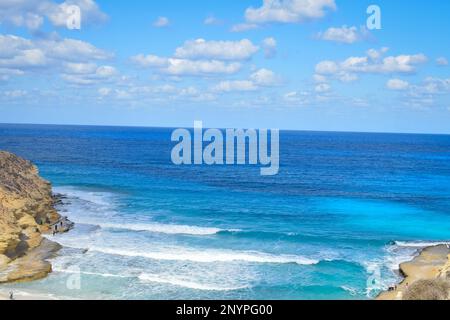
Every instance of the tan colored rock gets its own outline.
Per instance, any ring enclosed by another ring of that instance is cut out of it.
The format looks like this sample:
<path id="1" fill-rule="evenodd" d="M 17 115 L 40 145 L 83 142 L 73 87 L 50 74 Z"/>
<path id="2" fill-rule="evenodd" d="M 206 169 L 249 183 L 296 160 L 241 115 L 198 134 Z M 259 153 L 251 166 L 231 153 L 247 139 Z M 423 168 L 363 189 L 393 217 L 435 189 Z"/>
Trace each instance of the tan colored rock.
<path id="1" fill-rule="evenodd" d="M 45 277 L 51 270 L 51 266 L 46 260 L 50 256 L 44 252 L 49 249 L 53 252 L 60 246 L 50 244 L 43 238 L 41 233 L 50 230 L 50 224 L 57 222 L 61 218 L 54 208 L 54 201 L 50 183 L 41 178 L 37 168 L 30 162 L 7 152 L 0 152 L 0 268 L 6 269 L 7 273 L 0 282 L 30 280 Z"/>
<path id="2" fill-rule="evenodd" d="M 10 261 L 11 263 L 11 258 L 10 260 L 7 256 L 3 255 L 0 255 L 0 270 L 1 270 L 3 265 L 3 267 L 6 266 Z"/>
<path id="3" fill-rule="evenodd" d="M 411 261 L 400 264 L 400 270 L 405 278 L 402 283 L 397 286 L 395 290 L 383 293 L 378 296 L 377 300 L 441 300 L 450 298 L 450 280 L 449 276 L 450 264 L 450 248 L 446 245 L 438 245 L 423 249 L 420 254 Z"/>

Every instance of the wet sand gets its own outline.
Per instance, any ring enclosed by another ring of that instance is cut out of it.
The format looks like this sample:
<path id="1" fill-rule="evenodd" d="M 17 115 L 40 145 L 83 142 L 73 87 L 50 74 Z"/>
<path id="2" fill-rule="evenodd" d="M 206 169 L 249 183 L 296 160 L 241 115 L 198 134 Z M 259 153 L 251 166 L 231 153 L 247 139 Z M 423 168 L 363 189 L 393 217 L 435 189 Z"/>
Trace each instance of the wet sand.
<path id="1" fill-rule="evenodd" d="M 42 301 L 57 300 L 56 298 L 52 298 L 48 296 L 35 294 L 32 293 L 20 292 L 13 291 L 13 294 L 14 300 L 21 301 Z M 4 291 L 0 291 L 0 301 L 9 300 L 10 300 L 10 296 L 8 291 L 7 293 L 7 290 L 2 290 Z"/>

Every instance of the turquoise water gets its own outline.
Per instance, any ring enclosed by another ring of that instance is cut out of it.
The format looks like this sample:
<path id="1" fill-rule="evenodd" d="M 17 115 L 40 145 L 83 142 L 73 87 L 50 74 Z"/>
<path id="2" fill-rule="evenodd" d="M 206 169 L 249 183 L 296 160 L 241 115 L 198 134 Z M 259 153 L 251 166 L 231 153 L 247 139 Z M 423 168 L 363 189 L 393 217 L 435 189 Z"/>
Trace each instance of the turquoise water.
<path id="1" fill-rule="evenodd" d="M 368 299 L 400 280 L 397 270 L 400 262 L 408 260 L 426 244 L 450 241 L 450 136 L 303 132 L 281 132 L 280 151 L 281 167 L 279 176 L 261 177 L 258 166 L 203 166 L 177 167 L 170 163 L 170 129 L 56 126 L 0 125 L 0 149 L 11 151 L 34 161 L 44 177 L 51 181 L 56 192 L 65 196 L 63 204 L 57 208 L 78 225 L 72 232 L 52 238 L 65 246 L 60 255 L 53 260 L 54 273 L 46 279 L 32 283 L 4 287 L 63 298 L 186 299 Z M 80 275 L 80 286 L 69 285 Z"/>

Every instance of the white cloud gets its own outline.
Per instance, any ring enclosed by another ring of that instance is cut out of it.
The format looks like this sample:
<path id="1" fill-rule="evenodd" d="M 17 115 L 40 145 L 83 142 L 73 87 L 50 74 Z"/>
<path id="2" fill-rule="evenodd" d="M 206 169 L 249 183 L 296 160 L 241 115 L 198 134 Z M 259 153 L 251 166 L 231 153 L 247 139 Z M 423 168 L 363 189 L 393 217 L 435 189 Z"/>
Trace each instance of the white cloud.
<path id="1" fill-rule="evenodd" d="M 189 75 L 190 76 L 212 75 L 221 74 L 232 74 L 238 72 L 241 68 L 241 64 L 236 62 L 227 62 L 216 60 L 196 60 L 160 57 L 152 55 L 145 56 L 141 54 L 130 58 L 133 62 L 142 67 L 153 68 L 162 73 L 177 76 Z"/>
<path id="2" fill-rule="evenodd" d="M 289 92 L 283 95 L 283 100 L 287 103 L 291 105 L 300 106 L 305 106 L 316 105 L 321 104 L 325 102 L 329 102 L 332 100 L 338 98 L 328 93 L 331 89 L 330 85 L 324 84 L 320 84 L 313 89 L 315 90 L 311 90 L 295 91 Z"/>
<path id="3" fill-rule="evenodd" d="M 436 59 L 436 63 L 440 66 L 447 66 L 449 64 L 448 60 L 444 57 L 440 57 Z"/>
<path id="4" fill-rule="evenodd" d="M 56 6 L 49 9 L 48 17 L 55 26 L 64 27 L 67 25 L 67 21 L 69 17 L 70 13 L 67 9 L 71 6 L 75 5 L 79 7 L 81 11 L 81 22 L 82 26 L 87 23 L 92 24 L 103 22 L 107 20 L 107 15 L 101 11 L 99 7 L 94 0 L 68 0 Z"/>
<path id="5" fill-rule="evenodd" d="M 337 63 L 333 61 L 327 60 L 323 61 L 322 61 L 317 64 L 315 69 L 317 74 L 322 75 L 336 74 L 339 69 L 339 67 Z"/>
<path id="6" fill-rule="evenodd" d="M 255 85 L 260 86 L 271 86 L 275 85 L 279 83 L 279 79 L 278 78 L 273 71 L 266 69 L 263 68 L 258 70 L 250 75 L 250 79 Z"/>
<path id="7" fill-rule="evenodd" d="M 272 22 L 291 23 L 301 22 L 305 20 L 320 18 L 324 16 L 328 10 L 336 10 L 336 5 L 334 0 L 263 0 L 262 6 L 258 8 L 251 7 L 246 10 L 245 15 L 247 22 L 259 24 Z"/>
<path id="8" fill-rule="evenodd" d="M 431 77 L 427 77 L 424 81 L 423 85 L 419 91 L 423 91 L 430 94 L 441 94 L 450 93 L 450 78 L 446 79 Z"/>
<path id="9" fill-rule="evenodd" d="M 388 89 L 393 90 L 405 90 L 409 87 L 409 83 L 406 81 L 399 79 L 389 79 L 386 85 Z"/>
<path id="10" fill-rule="evenodd" d="M 195 102 L 214 101 L 216 98 L 215 94 L 201 90 L 193 86 L 183 87 L 177 87 L 172 85 L 165 84 L 161 85 L 138 85 L 128 86 L 118 89 L 119 88 L 114 89 L 109 87 L 102 87 L 97 92 L 100 100 L 104 100 L 105 97 L 107 97 L 119 100 L 125 100 L 126 102 L 135 104 L 140 103 L 145 105 L 149 102 L 167 103 L 171 103 L 174 101 L 179 101 L 185 104 L 187 102 L 191 101 Z"/>
<path id="11" fill-rule="evenodd" d="M 32 72 L 38 68 L 44 68 L 55 71 L 61 71 L 66 74 L 75 75 L 82 75 L 94 73 L 98 71 L 99 75 L 105 75 L 112 70 L 108 68 L 101 68 L 97 70 L 96 64 L 91 61 L 104 60 L 112 57 L 112 55 L 86 42 L 72 39 L 45 39 L 31 40 L 11 35 L 0 35 L 0 47 L 5 48 L 0 54 L 0 75 L 3 80 L 7 80 L 12 76 L 17 76 L 22 75 L 28 72 Z M 72 77 L 66 77 L 67 80 Z"/>
<path id="12" fill-rule="evenodd" d="M 323 40 L 343 43 L 350 44 L 360 41 L 367 37 L 367 30 L 363 27 L 359 29 L 355 26 L 351 27 L 348 27 L 344 25 L 343 27 L 337 28 L 332 27 L 328 29 L 324 32 L 318 34 L 318 38 Z"/>
<path id="13" fill-rule="evenodd" d="M 170 20 L 166 17 L 159 17 L 154 21 L 153 26 L 157 28 L 161 28 L 166 27 L 170 25 Z"/>
<path id="14" fill-rule="evenodd" d="M 105 51 L 97 48 L 91 44 L 83 41 L 72 39 L 64 39 L 60 40 L 52 40 L 39 42 L 38 45 L 42 46 L 47 53 L 47 55 L 53 58 L 66 60 L 71 61 L 79 61 L 100 60 L 109 59 L 114 56 L 110 53 Z"/>
<path id="15" fill-rule="evenodd" d="M 262 46 L 264 50 L 264 54 L 266 58 L 272 58 L 276 55 L 277 49 L 277 44 L 276 40 L 272 37 L 268 37 L 270 38 L 265 38 L 263 41 Z"/>
<path id="16" fill-rule="evenodd" d="M 233 32 L 243 32 L 251 30 L 255 30 L 255 29 L 259 28 L 259 25 L 251 23 L 239 23 L 241 24 L 236 24 L 231 27 L 230 31 Z"/>
<path id="17" fill-rule="evenodd" d="M 247 80 L 240 80 L 222 81 L 217 85 L 213 87 L 213 92 L 222 92 L 245 91 L 254 91 L 261 88 L 275 86 L 279 84 L 279 79 L 273 71 L 264 68 L 256 71 L 251 74 Z"/>
<path id="18" fill-rule="evenodd" d="M 385 47 L 384 47 L 379 50 L 375 49 L 370 49 L 367 51 L 367 55 L 370 59 L 375 60 L 376 60 L 380 59 L 383 55 L 389 51 L 389 48 Z"/>
<path id="19" fill-rule="evenodd" d="M 69 16 L 67 8 L 72 5 L 80 7 L 82 18 L 82 26 L 86 24 L 92 24 L 102 22 L 107 19 L 107 15 L 101 11 L 96 2 L 92 0 L 68 0 L 62 3 L 57 1 L 47 0 L 9 0 L 0 2 L 0 23 L 11 24 L 18 27 L 25 27 L 34 30 L 39 29 L 43 24 L 46 17 L 54 26 L 61 27 L 65 27 Z"/>
<path id="20" fill-rule="evenodd" d="M 7 98 L 15 99 L 16 98 L 20 98 L 25 96 L 29 94 L 28 93 L 26 90 L 21 90 L 17 89 L 19 90 L 9 90 L 4 92 L 3 95 Z"/>
<path id="21" fill-rule="evenodd" d="M 73 65 L 69 65 L 62 76 L 64 80 L 72 84 L 81 85 L 91 85 L 100 83 L 105 82 L 110 82 L 114 80 L 114 76 L 118 74 L 117 70 L 111 66 L 98 66 L 89 64 L 84 66 L 80 65 L 75 65 L 71 64 Z"/>
<path id="22" fill-rule="evenodd" d="M 442 106 L 445 100 L 441 100 L 438 98 L 442 97 L 446 99 L 450 93 L 450 79 L 432 77 L 428 77 L 418 84 L 410 84 L 406 82 L 404 83 L 400 80 L 391 83 L 392 89 L 401 90 L 399 91 L 405 92 L 402 97 L 403 103 L 408 106 L 422 109 L 432 107 Z"/>
<path id="23" fill-rule="evenodd" d="M 424 54 L 406 55 L 391 56 L 383 58 L 381 56 L 388 50 L 382 49 L 381 51 L 371 50 L 368 51 L 367 56 L 357 57 L 350 57 L 343 61 L 339 62 L 327 60 L 319 62 L 316 66 L 316 74 L 324 76 L 332 76 L 346 82 L 358 79 L 357 78 L 356 74 L 363 73 L 386 74 L 400 74 L 415 73 L 417 65 L 425 63 L 428 59 Z"/>
<path id="24" fill-rule="evenodd" d="M 322 93 L 327 92 L 331 90 L 331 86 L 330 85 L 325 83 L 321 83 L 321 84 L 316 85 L 315 90 L 317 93 Z"/>
<path id="25" fill-rule="evenodd" d="M 145 55 L 141 54 L 131 57 L 132 62 L 142 67 L 153 68 L 161 74 L 167 74 L 173 76 L 182 76 L 186 75 L 191 76 L 226 75 L 233 74 L 239 71 L 243 65 L 238 61 L 250 59 L 260 49 L 249 40 L 245 39 L 238 41 L 207 41 L 203 39 L 186 41 L 182 46 L 176 49 L 173 57 L 161 57 L 154 55 Z"/>
<path id="26" fill-rule="evenodd" d="M 241 64 L 233 62 L 234 63 L 227 63 L 222 61 L 214 60 L 198 60 L 178 59 L 174 59 L 170 58 L 172 59 L 168 59 L 168 66 L 163 71 L 169 74 L 174 75 L 203 75 L 226 74 L 233 74 L 237 72 L 241 69 Z"/>
<path id="27" fill-rule="evenodd" d="M 207 41 L 203 39 L 198 39 L 191 41 L 186 41 L 182 47 L 177 48 L 174 55 L 176 58 L 191 59 L 207 59 L 230 60 L 243 60 L 251 58 L 259 49 L 258 47 L 253 44 L 250 40 L 246 39 L 238 41 Z"/>
<path id="28" fill-rule="evenodd" d="M 315 74 L 314 73 L 313 78 L 316 83 L 327 83 L 328 81 L 327 77 L 323 75 L 319 74 Z"/>
<path id="29" fill-rule="evenodd" d="M 207 25 L 219 25 L 223 24 L 223 21 L 219 19 L 214 16 L 211 15 L 206 18 L 205 17 L 204 24 Z"/>
<path id="30" fill-rule="evenodd" d="M 98 66 L 94 63 L 67 63 L 64 65 L 66 73 L 75 74 L 87 74 L 95 72 Z"/>
<path id="31" fill-rule="evenodd" d="M 251 81 L 247 80 L 236 80 L 232 81 L 223 81 L 221 82 L 213 88 L 213 91 L 220 92 L 244 91 L 253 91 L 257 90 L 257 86 Z"/>
<path id="32" fill-rule="evenodd" d="M 111 88 L 101 87 L 103 88 L 99 88 L 98 91 L 99 95 L 103 97 L 107 96 L 111 94 L 112 90 Z"/>
<path id="33" fill-rule="evenodd" d="M 161 57 L 154 55 L 146 55 L 141 54 L 131 57 L 131 61 L 138 65 L 142 67 L 167 67 L 169 62 L 168 63 L 168 58 Z"/>

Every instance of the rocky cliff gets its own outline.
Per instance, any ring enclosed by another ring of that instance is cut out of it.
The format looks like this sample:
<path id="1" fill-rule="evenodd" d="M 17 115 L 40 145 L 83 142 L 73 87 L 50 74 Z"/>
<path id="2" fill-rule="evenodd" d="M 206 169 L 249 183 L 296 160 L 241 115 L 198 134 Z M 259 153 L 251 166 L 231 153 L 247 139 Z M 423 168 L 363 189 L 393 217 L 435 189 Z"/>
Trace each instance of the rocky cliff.
<path id="1" fill-rule="evenodd" d="M 59 249 L 59 245 L 44 238 L 42 234 L 51 230 L 51 225 L 59 221 L 60 217 L 54 208 L 54 200 L 52 196 L 51 185 L 39 176 L 38 169 L 30 162 L 7 152 L 0 152 L 0 283 L 5 282 L 34 280 L 45 277 L 51 270 L 51 264 L 45 260 L 52 256 Z"/>
<path id="2" fill-rule="evenodd" d="M 405 278 L 403 282 L 394 288 L 387 292 L 382 293 L 378 298 L 380 300 L 450 300 L 450 246 L 444 244 L 426 248 L 421 251 L 419 255 L 409 262 L 402 263 L 400 266 L 400 271 Z"/>

